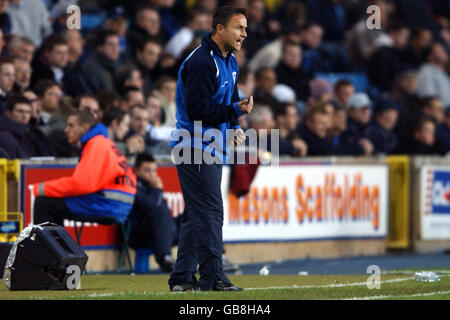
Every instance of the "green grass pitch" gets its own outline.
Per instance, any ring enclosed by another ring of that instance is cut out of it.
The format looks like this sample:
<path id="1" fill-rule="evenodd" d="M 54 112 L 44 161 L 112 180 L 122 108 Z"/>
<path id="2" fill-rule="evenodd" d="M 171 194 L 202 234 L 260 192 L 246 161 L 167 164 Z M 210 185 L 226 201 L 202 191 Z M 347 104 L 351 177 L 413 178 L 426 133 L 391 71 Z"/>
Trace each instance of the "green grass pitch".
<path id="1" fill-rule="evenodd" d="M 393 299 L 397 300 L 410 299 L 437 299 L 450 300 L 450 269 L 434 271 L 440 275 L 440 281 L 431 283 L 414 281 L 414 270 L 393 272 L 381 275 L 380 289 L 368 289 L 367 280 L 370 275 L 310 275 L 306 276 L 288 275 L 270 275 L 266 276 L 254 275 L 229 275 L 230 279 L 235 285 L 243 287 L 245 291 L 237 292 L 196 292 L 170 293 L 167 285 L 168 275 L 82 275 L 81 280 L 81 288 L 75 290 L 53 291 L 11 291 L 1 282 L 0 287 L 0 300 L 33 300 L 38 299 L 61 300 L 144 300 L 148 299 L 157 300 L 181 300 L 185 299 L 192 300 L 286 300 L 353 299 Z"/>

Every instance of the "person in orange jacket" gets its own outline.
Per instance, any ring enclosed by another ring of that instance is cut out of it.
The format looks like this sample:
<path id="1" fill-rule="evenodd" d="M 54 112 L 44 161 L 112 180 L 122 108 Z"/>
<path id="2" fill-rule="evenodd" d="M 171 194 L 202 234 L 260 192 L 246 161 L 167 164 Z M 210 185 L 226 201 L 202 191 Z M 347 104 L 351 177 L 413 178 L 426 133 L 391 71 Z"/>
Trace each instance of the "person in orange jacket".
<path id="1" fill-rule="evenodd" d="M 78 111 L 68 117 L 65 132 L 70 144 L 79 143 L 82 149 L 81 157 L 71 177 L 65 177 L 34 184 L 33 192 L 36 197 L 34 205 L 34 216 L 33 223 L 38 224 L 45 222 L 52 222 L 63 226 L 64 219 L 76 220 L 77 216 L 88 216 L 115 217 L 124 222 L 132 208 L 136 191 L 137 182 L 135 174 L 132 168 L 128 166 L 125 157 L 108 137 L 108 130 L 103 124 L 97 123 L 93 116 L 87 111 Z"/>

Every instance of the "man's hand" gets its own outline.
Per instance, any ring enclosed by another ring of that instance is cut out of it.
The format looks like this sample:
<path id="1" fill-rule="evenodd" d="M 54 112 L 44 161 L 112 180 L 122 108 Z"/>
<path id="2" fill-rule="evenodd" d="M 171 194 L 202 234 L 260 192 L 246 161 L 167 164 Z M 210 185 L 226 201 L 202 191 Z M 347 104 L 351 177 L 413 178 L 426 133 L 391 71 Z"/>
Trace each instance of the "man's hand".
<path id="1" fill-rule="evenodd" d="M 248 98 L 240 101 L 238 104 L 238 105 L 244 114 L 250 114 L 253 108 L 253 96 L 250 96 L 249 100 Z"/>
<path id="2" fill-rule="evenodd" d="M 155 177 L 150 180 L 149 181 L 150 186 L 154 188 L 161 189 L 163 189 L 163 184 L 161 178 L 158 176 Z"/>
<path id="3" fill-rule="evenodd" d="M 126 140 L 126 145 L 130 153 L 139 153 L 144 151 L 144 146 L 145 148 L 143 137 L 138 135 L 134 135 L 132 136 Z"/>
<path id="4" fill-rule="evenodd" d="M 292 143 L 296 153 L 298 156 L 303 157 L 307 155 L 307 153 L 308 147 L 304 140 L 300 139 L 295 139 L 291 141 L 293 142 Z"/>
<path id="5" fill-rule="evenodd" d="M 246 138 L 244 131 L 240 128 L 235 130 L 234 145 L 235 146 L 236 146 L 244 142 Z"/>
<path id="6" fill-rule="evenodd" d="M 374 147 L 370 140 L 364 138 L 358 141 L 360 145 L 361 145 L 364 151 L 364 155 L 371 155 L 374 149 Z"/>

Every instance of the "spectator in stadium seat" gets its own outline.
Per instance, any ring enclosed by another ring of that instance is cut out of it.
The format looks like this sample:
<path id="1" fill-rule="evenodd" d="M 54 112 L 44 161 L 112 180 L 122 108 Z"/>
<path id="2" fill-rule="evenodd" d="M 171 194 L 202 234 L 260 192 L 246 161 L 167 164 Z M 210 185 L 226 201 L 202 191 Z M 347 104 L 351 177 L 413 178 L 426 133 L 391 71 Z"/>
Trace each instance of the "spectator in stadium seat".
<path id="1" fill-rule="evenodd" d="M 333 99 L 333 89 L 331 85 L 328 80 L 321 78 L 315 78 L 309 82 L 310 92 L 309 97 L 307 101 L 310 105 L 318 105 L 322 104 L 326 102 L 331 102 Z"/>
<path id="2" fill-rule="evenodd" d="M 165 115 L 165 121 L 161 124 L 167 126 L 175 127 L 176 119 L 175 114 L 176 116 L 176 106 L 175 102 L 176 86 L 176 79 L 170 76 L 162 75 L 158 80 L 153 94 L 159 98 L 161 103 L 161 106 L 164 111 Z"/>
<path id="3" fill-rule="evenodd" d="M 450 79 L 446 71 L 446 67 L 449 60 L 447 51 L 441 44 L 436 42 L 430 46 L 426 53 L 426 63 L 422 64 L 417 73 L 418 89 L 418 93 L 420 97 L 433 96 L 438 96 L 446 108 L 450 106 Z"/>
<path id="4" fill-rule="evenodd" d="M 305 72 L 302 68 L 302 50 L 299 44 L 291 42 L 286 42 L 283 46 L 281 61 L 276 67 L 277 81 L 278 83 L 285 84 L 294 89 L 296 95 L 299 100 L 306 101 L 310 94 L 309 81 L 313 78 L 313 74 L 309 72 Z"/>
<path id="5" fill-rule="evenodd" d="M 394 131 L 397 122 L 400 106 L 388 97 L 384 95 L 377 99 L 374 111 L 374 119 L 364 132 L 373 145 L 374 149 L 373 154 L 382 154 L 387 155 L 392 153 L 395 149 L 397 147 L 398 139 Z"/>
<path id="6" fill-rule="evenodd" d="M 12 35 L 11 39 L 8 41 L 7 48 L 8 55 L 14 58 L 20 58 L 25 60 L 31 64 L 35 53 L 36 47 L 32 40 L 26 37 L 22 36 Z"/>
<path id="7" fill-rule="evenodd" d="M 337 105 L 338 107 L 346 109 L 348 108 L 349 102 L 355 91 L 355 88 L 353 84 L 348 80 L 344 79 L 339 79 L 333 86 L 334 97 L 334 101 Z"/>
<path id="8" fill-rule="evenodd" d="M 322 26 L 318 24 L 313 22 L 314 23 L 309 23 L 303 26 L 300 34 L 301 40 L 301 45 L 303 60 L 303 71 L 312 75 L 319 71 L 324 71 L 322 64 L 324 64 L 324 59 L 321 55 L 320 49 L 324 32 Z"/>
<path id="9" fill-rule="evenodd" d="M 112 106 L 105 109 L 103 118 L 102 123 L 107 126 L 108 132 L 108 136 L 115 144 L 120 151 L 127 156 L 128 155 L 136 154 L 143 151 L 144 145 L 143 138 L 139 136 L 131 136 L 126 140 L 124 139 L 130 128 L 130 117 L 128 113 L 120 108 L 115 106 Z"/>
<path id="10" fill-rule="evenodd" d="M 43 1 L 16 0 L 12 0 L 7 10 L 7 12 L 11 18 L 12 28 L 11 33 L 20 36 L 25 36 L 32 40 L 36 46 L 40 46 L 44 39 L 51 34 L 52 28 L 49 13 Z"/>
<path id="11" fill-rule="evenodd" d="M 248 28 L 246 32 L 248 37 L 246 45 L 246 49 L 248 58 L 251 59 L 260 48 L 268 42 L 271 38 L 271 33 L 266 23 L 266 4 L 264 0 L 249 0 L 247 8 L 248 20 Z"/>
<path id="12" fill-rule="evenodd" d="M 32 107 L 32 113 L 30 121 L 30 124 L 34 125 L 38 125 L 40 122 L 40 112 L 41 102 L 37 96 L 32 90 L 29 88 L 22 92 L 22 95 L 28 99 L 29 100 Z"/>
<path id="13" fill-rule="evenodd" d="M 404 57 L 405 63 L 407 63 L 409 68 L 416 69 L 425 62 L 426 59 L 425 54 L 427 49 L 432 44 L 433 36 L 431 30 L 427 29 L 423 27 L 420 27 L 412 29 L 411 34 L 411 38 L 409 44 L 405 50 Z"/>
<path id="14" fill-rule="evenodd" d="M 256 85 L 254 91 L 254 98 L 255 102 L 260 102 L 264 104 L 269 103 L 270 105 L 274 105 L 278 102 L 273 95 L 273 90 L 277 83 L 277 76 L 275 70 L 272 68 L 267 68 L 263 67 L 257 71 L 255 75 Z"/>
<path id="15" fill-rule="evenodd" d="M 131 167 L 127 166 L 126 159 L 107 136 L 107 128 L 102 124 L 97 124 L 94 117 L 88 111 L 78 111 L 68 117 L 66 132 L 69 142 L 75 144 L 79 143 L 82 147 L 82 155 L 72 175 L 68 177 L 64 177 L 34 184 L 34 194 L 36 198 L 34 204 L 34 223 L 52 222 L 62 226 L 65 218 L 75 220 L 81 216 L 93 216 L 114 217 L 124 222 L 131 210 L 136 192 L 136 177 Z"/>
<path id="16" fill-rule="evenodd" d="M 30 119 L 32 111 L 31 106 L 26 98 L 17 98 L 13 96 L 7 100 L 6 108 L 7 109 L 4 115 L 0 116 L 0 146 L 7 154 L 7 159 L 28 158 L 31 154 L 29 147 L 30 147 L 30 142 L 27 136 L 27 126 Z"/>
<path id="17" fill-rule="evenodd" d="M 347 128 L 341 135 L 341 141 L 350 149 L 350 153 L 356 155 L 370 155 L 373 151 L 373 145 L 364 133 L 371 119 L 371 112 L 372 103 L 366 93 L 359 92 L 356 93 L 350 98 L 349 105 L 347 112 L 348 113 Z"/>
<path id="18" fill-rule="evenodd" d="M 415 119 L 412 126 L 412 138 L 409 144 L 403 145 L 399 145 L 397 153 L 416 155 L 428 155 L 437 154 L 438 152 L 435 146 L 435 138 L 436 126 L 433 120 L 427 117 L 422 116 Z"/>
<path id="19" fill-rule="evenodd" d="M 166 41 L 165 36 L 161 28 L 161 21 L 160 16 L 157 10 L 150 6 L 143 6 L 136 12 L 136 16 L 127 33 L 126 37 L 130 52 L 135 52 L 145 38 L 150 38 L 156 39 L 159 41 Z"/>
<path id="20" fill-rule="evenodd" d="M 12 24 L 11 19 L 9 15 L 6 11 L 9 5 L 9 0 L 3 0 L 1 1 L 0 2 L 0 31 L 2 35 L 9 35 L 11 31 L 12 27 Z M 0 51 L 1 53 L 1 49 L 0 47 Z"/>
<path id="21" fill-rule="evenodd" d="M 130 227 L 129 246 L 136 250 L 142 248 L 152 248 L 157 262 L 162 272 L 172 272 L 175 262 L 171 249 L 177 242 L 178 234 L 175 220 L 171 215 L 170 210 L 163 196 L 163 186 L 161 178 L 157 175 L 157 164 L 153 156 L 147 153 L 141 153 L 136 156 L 134 169 L 137 177 L 137 191 L 133 207 L 129 217 L 131 223 Z"/>
<path id="22" fill-rule="evenodd" d="M 398 74 L 406 69 L 403 59 L 403 50 L 407 47 L 410 32 L 407 26 L 400 23 L 392 23 L 388 29 L 388 36 L 387 41 L 375 49 L 374 53 L 370 57 L 367 64 L 367 69 L 370 82 L 379 89 L 385 92 L 389 92 L 393 87 L 395 78 Z"/>
<path id="23" fill-rule="evenodd" d="M 6 102 L 13 88 L 15 79 L 15 70 L 14 63 L 12 59 L 7 57 L 2 57 L 0 60 L 0 115 L 4 114 L 6 107 Z"/>
<path id="24" fill-rule="evenodd" d="M 96 41 L 96 49 L 86 62 L 82 67 L 82 72 L 87 83 L 93 92 L 96 93 L 101 90 L 107 89 L 108 90 L 115 90 L 114 78 L 116 67 L 120 52 L 119 38 L 117 34 L 111 31 L 103 31 L 98 34 Z"/>
<path id="25" fill-rule="evenodd" d="M 445 110 L 442 101 L 439 97 L 435 96 L 430 96 L 422 99 L 422 114 L 428 117 L 434 121 L 436 125 L 439 125 L 443 123 L 445 118 Z"/>
<path id="26" fill-rule="evenodd" d="M 131 64 L 126 64 L 117 68 L 115 76 L 115 80 L 116 84 L 115 86 L 118 90 L 119 94 L 123 94 L 123 88 L 131 86 L 136 87 L 140 90 L 143 90 L 143 78 L 141 73 L 139 69 L 135 66 Z"/>
<path id="27" fill-rule="evenodd" d="M 158 75 L 158 62 L 159 62 L 162 50 L 161 42 L 151 38 L 144 38 L 136 47 L 134 64 L 138 67 L 142 75 L 144 83 L 143 88 L 144 94 L 147 95 L 154 89 Z"/>
<path id="28" fill-rule="evenodd" d="M 121 108 L 126 111 L 130 110 L 130 108 L 134 105 L 138 104 L 143 105 L 145 104 L 145 97 L 142 91 L 138 87 L 132 86 L 126 86 L 121 90 L 122 94 L 122 99 L 120 105 Z"/>
<path id="29" fill-rule="evenodd" d="M 15 82 L 12 91 L 15 92 L 22 92 L 30 86 L 30 82 L 31 78 L 32 70 L 30 63 L 23 59 L 17 57 L 13 59 L 14 63 L 15 71 Z"/>
<path id="30" fill-rule="evenodd" d="M 31 79 L 31 85 L 33 88 L 40 79 L 48 79 L 54 81 L 64 88 L 64 82 L 66 75 L 65 67 L 67 66 L 69 60 L 67 40 L 60 34 L 53 34 L 44 40 L 42 49 L 42 53 L 32 65 L 33 67 L 33 71 Z"/>
<path id="31" fill-rule="evenodd" d="M 207 12 L 201 9 L 193 8 L 187 14 L 186 25 L 179 29 L 169 40 L 165 46 L 164 50 L 172 55 L 176 59 L 180 59 L 183 52 L 191 43 L 194 39 L 194 37 L 201 36 L 207 32 L 210 32 L 212 21 L 212 16 Z"/>
<path id="32" fill-rule="evenodd" d="M 48 79 L 38 80 L 34 88 L 35 95 L 36 94 L 40 101 L 40 120 L 39 124 L 44 133 L 48 134 L 49 126 L 49 122 L 51 115 L 55 113 L 58 109 L 59 102 L 62 96 L 63 96 L 63 92 L 60 85 L 53 81 Z"/>
<path id="33" fill-rule="evenodd" d="M 295 25 L 290 25 L 282 29 L 282 35 L 276 39 L 259 49 L 256 53 L 250 60 L 248 65 L 249 69 L 255 72 L 262 68 L 275 68 L 278 64 L 281 59 L 282 53 L 283 44 L 287 42 L 292 42 L 300 44 L 300 28 Z"/>
<path id="34" fill-rule="evenodd" d="M 279 144 L 279 151 L 280 155 L 286 155 L 298 157 L 302 157 L 307 155 L 307 144 L 300 138 L 296 132 L 296 129 L 300 121 L 300 118 L 298 114 L 297 109 L 293 104 L 279 104 L 275 110 L 275 116 L 276 126 L 279 130 L 280 141 Z"/>
<path id="35" fill-rule="evenodd" d="M 75 102 L 75 105 L 76 109 L 81 111 L 85 110 L 89 112 L 93 115 L 97 122 L 101 122 L 102 116 L 102 111 L 100 107 L 99 103 L 95 96 L 88 94 L 83 94 L 79 96 L 78 96 Z"/>
<path id="36" fill-rule="evenodd" d="M 338 150 L 333 147 L 332 140 L 327 136 L 329 128 L 330 130 L 331 121 L 330 117 L 323 105 L 315 105 L 307 108 L 304 116 L 304 120 L 298 128 L 298 132 L 301 137 L 306 143 L 308 147 L 308 155 L 313 156 L 321 156 L 337 154 Z"/>

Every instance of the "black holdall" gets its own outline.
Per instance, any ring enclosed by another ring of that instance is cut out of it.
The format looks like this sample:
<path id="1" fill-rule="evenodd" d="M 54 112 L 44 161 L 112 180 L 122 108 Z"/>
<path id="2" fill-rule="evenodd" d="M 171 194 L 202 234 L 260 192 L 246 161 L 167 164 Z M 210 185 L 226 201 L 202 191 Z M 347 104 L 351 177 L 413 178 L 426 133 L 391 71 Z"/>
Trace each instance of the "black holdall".
<path id="1" fill-rule="evenodd" d="M 61 290 L 76 289 L 88 259 L 88 257 L 85 253 L 64 228 L 64 227 L 49 223 L 44 223 L 37 225 L 30 225 L 22 231 L 10 250 L 6 263 L 3 276 L 3 283 L 11 290 Z"/>

